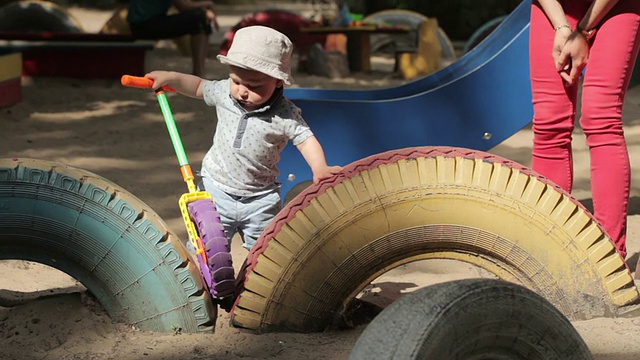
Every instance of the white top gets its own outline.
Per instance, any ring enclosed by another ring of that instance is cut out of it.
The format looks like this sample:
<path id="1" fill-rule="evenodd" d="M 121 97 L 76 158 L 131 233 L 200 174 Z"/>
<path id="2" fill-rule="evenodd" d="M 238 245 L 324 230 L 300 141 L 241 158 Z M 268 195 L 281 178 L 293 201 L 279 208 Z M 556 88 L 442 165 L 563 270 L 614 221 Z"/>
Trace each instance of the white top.
<path id="1" fill-rule="evenodd" d="M 212 146 L 205 156 L 202 163 L 203 171 L 215 181 L 222 191 L 239 196 L 253 196 L 272 190 L 278 186 L 276 179 L 279 174 L 277 164 L 280 159 L 280 154 L 290 139 L 295 147 L 314 134 L 301 116 L 301 110 L 288 99 L 284 97 L 282 88 L 277 89 L 273 96 L 262 108 L 248 112 L 230 95 L 230 79 L 219 81 L 206 81 L 203 86 L 203 96 L 207 105 L 216 107 L 217 123 Z"/>

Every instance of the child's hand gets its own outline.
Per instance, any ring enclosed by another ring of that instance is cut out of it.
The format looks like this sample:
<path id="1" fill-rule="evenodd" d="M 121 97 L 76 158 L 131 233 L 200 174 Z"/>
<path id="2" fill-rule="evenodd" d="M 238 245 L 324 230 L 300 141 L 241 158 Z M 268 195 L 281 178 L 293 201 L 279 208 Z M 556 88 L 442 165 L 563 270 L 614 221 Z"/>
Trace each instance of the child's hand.
<path id="1" fill-rule="evenodd" d="M 313 173 L 313 184 L 317 184 L 322 180 L 326 178 L 330 177 L 341 172 L 343 168 L 340 166 L 326 166 Z"/>
<path id="2" fill-rule="evenodd" d="M 164 86 L 167 86 L 181 94 L 184 95 L 196 98 L 202 98 L 201 85 L 204 80 L 194 75 L 187 74 L 171 71 L 164 71 L 156 70 L 146 74 L 145 77 L 154 80 L 152 88 L 154 91 Z"/>
<path id="3" fill-rule="evenodd" d="M 153 71 L 144 75 L 146 76 L 144 77 L 154 80 L 154 85 L 153 83 L 152 89 L 155 90 L 159 89 L 163 86 L 168 84 L 170 81 L 172 77 L 170 72 L 166 71 Z"/>

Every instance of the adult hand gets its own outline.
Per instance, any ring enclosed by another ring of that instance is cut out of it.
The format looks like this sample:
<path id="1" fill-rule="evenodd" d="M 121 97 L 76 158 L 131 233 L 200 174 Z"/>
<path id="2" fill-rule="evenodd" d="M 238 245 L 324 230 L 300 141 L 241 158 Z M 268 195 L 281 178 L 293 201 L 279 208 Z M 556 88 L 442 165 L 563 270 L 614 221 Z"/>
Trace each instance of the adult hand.
<path id="1" fill-rule="evenodd" d="M 570 85 L 571 85 L 577 82 L 585 66 L 587 65 L 590 47 L 588 40 L 580 31 L 573 31 L 567 39 L 563 47 L 559 56 L 559 61 L 556 62 L 557 69 L 564 80 Z"/>
<path id="2" fill-rule="evenodd" d="M 554 39 L 552 52 L 552 56 L 555 62 L 556 67 L 559 71 L 567 65 L 566 60 L 561 58 L 562 51 L 564 46 L 572 32 L 571 28 L 568 26 L 562 26 L 555 31 L 555 35 Z"/>
<path id="3" fill-rule="evenodd" d="M 219 31 L 220 28 L 217 20 L 217 16 L 215 12 L 212 10 L 207 8 L 206 13 L 207 18 L 209 21 L 213 26 L 216 31 Z"/>

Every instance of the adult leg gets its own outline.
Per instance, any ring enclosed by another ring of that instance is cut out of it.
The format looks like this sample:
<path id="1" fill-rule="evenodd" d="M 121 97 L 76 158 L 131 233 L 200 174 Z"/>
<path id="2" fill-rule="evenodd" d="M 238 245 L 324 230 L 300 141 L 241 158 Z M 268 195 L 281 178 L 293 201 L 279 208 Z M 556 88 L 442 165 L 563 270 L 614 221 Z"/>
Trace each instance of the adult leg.
<path id="1" fill-rule="evenodd" d="M 567 191 L 571 193 L 573 180 L 572 141 L 572 134 L 574 127 L 577 92 L 577 85 L 568 88 L 556 70 L 552 54 L 554 35 L 553 27 L 538 3 L 534 0 L 531 11 L 530 34 L 530 67 L 534 114 L 533 121 L 533 130 L 534 134 L 532 156 L 532 168 L 552 181 Z"/>
<path id="2" fill-rule="evenodd" d="M 209 49 L 209 37 L 212 31 L 212 28 L 204 9 L 195 9 L 186 11 L 182 14 L 191 18 L 195 28 L 190 31 L 191 36 L 190 40 L 190 44 L 192 60 L 192 74 L 201 77 L 205 77 L 205 61 L 207 57 Z"/>
<path id="3" fill-rule="evenodd" d="M 628 152 L 623 130 L 622 113 L 623 103 L 636 60 L 639 45 L 638 38 L 638 29 L 640 25 L 640 2 L 633 0 L 622 0 L 612 11 L 599 28 L 591 49 L 583 83 L 582 108 L 580 123 L 584 131 L 591 158 L 591 186 L 594 208 L 594 215 L 612 239 L 622 256 L 626 256 L 626 233 L 630 180 L 630 168 Z"/>
<path id="4" fill-rule="evenodd" d="M 190 41 L 192 61 L 192 74 L 201 77 L 205 77 L 205 61 L 208 53 L 209 43 L 209 36 L 205 33 L 200 33 L 196 34 L 192 34 Z"/>

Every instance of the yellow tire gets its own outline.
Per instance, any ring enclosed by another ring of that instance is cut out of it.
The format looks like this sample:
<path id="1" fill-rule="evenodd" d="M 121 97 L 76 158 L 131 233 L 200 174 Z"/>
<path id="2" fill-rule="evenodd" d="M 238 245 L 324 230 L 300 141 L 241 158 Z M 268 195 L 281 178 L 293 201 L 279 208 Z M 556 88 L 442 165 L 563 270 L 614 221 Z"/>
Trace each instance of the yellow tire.
<path id="1" fill-rule="evenodd" d="M 305 190 L 292 200 L 265 231 L 247 258 L 238 279 L 242 287 L 232 312 L 232 324 L 259 333 L 277 331 L 314 332 L 324 330 L 348 305 L 363 288 L 378 276 L 399 265 L 422 259 L 453 259 L 476 265 L 505 280 L 522 285 L 542 295 L 571 320 L 618 315 L 635 307 L 639 296 L 628 268 L 608 237 L 590 214 L 578 201 L 544 178 L 519 164 L 490 154 L 466 149 L 443 147 L 418 147 L 391 151 L 366 158 L 346 166 L 342 174 Z"/>

